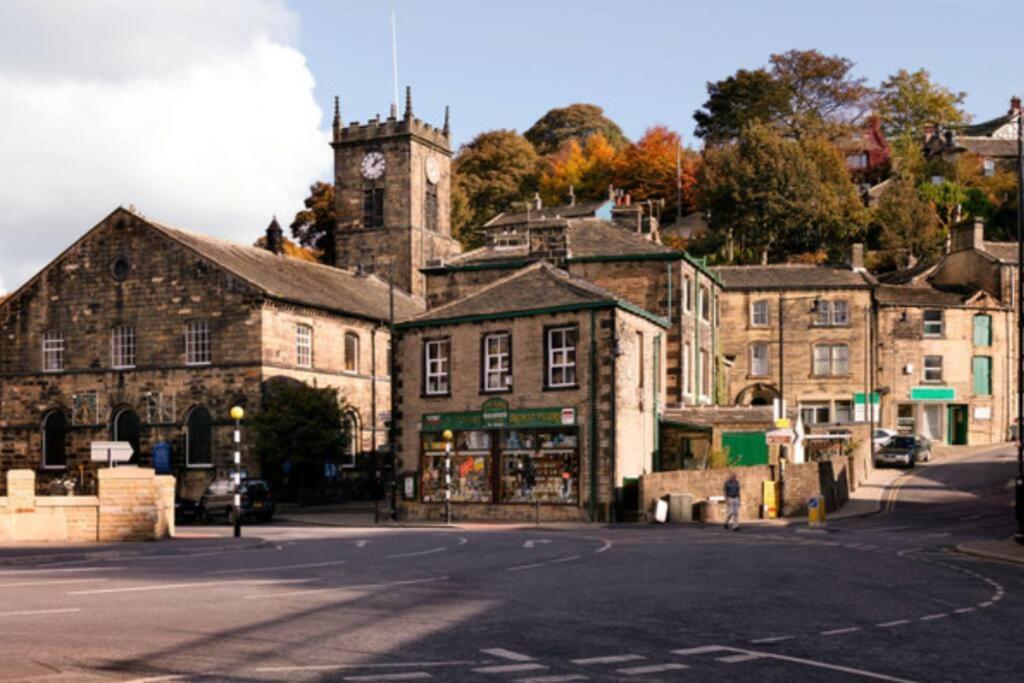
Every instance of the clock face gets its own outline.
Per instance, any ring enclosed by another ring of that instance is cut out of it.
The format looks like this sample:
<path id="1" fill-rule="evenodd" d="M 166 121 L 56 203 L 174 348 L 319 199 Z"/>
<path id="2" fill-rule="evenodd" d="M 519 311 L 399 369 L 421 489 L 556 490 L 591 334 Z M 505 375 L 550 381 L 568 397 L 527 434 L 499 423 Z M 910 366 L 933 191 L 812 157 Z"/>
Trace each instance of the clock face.
<path id="1" fill-rule="evenodd" d="M 376 179 L 381 177 L 384 173 L 386 165 L 384 154 L 374 151 L 366 154 L 363 159 L 361 165 L 361 170 L 364 177 L 368 179 Z"/>
<path id="2" fill-rule="evenodd" d="M 432 184 L 436 185 L 440 179 L 440 167 L 436 159 L 432 156 L 426 159 L 425 166 L 425 172 L 427 180 Z"/>

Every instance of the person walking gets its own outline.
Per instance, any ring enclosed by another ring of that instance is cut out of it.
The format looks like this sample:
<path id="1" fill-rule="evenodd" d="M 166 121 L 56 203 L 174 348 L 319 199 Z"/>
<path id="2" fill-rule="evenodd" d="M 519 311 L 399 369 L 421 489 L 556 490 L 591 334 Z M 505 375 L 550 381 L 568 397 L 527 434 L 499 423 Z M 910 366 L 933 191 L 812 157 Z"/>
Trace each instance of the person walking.
<path id="1" fill-rule="evenodd" d="M 735 473 L 730 474 L 724 485 L 724 491 L 727 513 L 725 523 L 725 528 L 729 530 L 731 521 L 733 531 L 739 531 L 740 497 L 740 485 Z"/>

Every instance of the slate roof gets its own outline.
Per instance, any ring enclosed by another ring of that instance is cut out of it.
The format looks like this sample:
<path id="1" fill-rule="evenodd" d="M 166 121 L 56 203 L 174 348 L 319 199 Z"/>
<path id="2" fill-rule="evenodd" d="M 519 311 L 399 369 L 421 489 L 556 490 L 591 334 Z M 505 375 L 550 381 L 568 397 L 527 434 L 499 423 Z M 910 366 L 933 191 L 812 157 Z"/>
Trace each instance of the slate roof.
<path id="1" fill-rule="evenodd" d="M 1017 144 L 1016 140 L 990 138 L 986 137 L 975 137 L 959 136 L 954 139 L 954 144 L 965 151 L 985 157 L 992 157 L 1015 158 L 1017 154 Z"/>
<path id="2" fill-rule="evenodd" d="M 562 218 L 593 217 L 603 207 L 608 204 L 609 200 L 588 202 L 580 202 L 575 204 L 546 207 L 539 209 L 532 209 L 527 212 L 501 213 L 485 223 L 485 227 L 492 227 L 506 225 L 522 224 L 535 221 Z"/>
<path id="3" fill-rule="evenodd" d="M 963 306 L 976 295 L 976 292 L 961 292 L 950 290 L 942 290 L 928 286 L 917 286 L 882 284 L 876 289 L 876 297 L 880 304 L 894 306 L 926 306 L 949 307 Z"/>
<path id="4" fill-rule="evenodd" d="M 989 137 L 1003 126 L 1016 120 L 1016 116 L 1012 113 L 1008 112 L 1007 114 L 985 121 L 973 124 L 968 124 L 956 128 L 962 135 L 973 136 Z"/>
<path id="5" fill-rule="evenodd" d="M 1004 263 L 1013 264 L 1017 263 L 1018 249 L 1016 242 L 996 242 L 986 241 L 984 244 L 984 251 Z"/>
<path id="6" fill-rule="evenodd" d="M 662 414 L 662 421 L 668 423 L 685 424 L 708 427 L 763 423 L 773 425 L 773 406 L 700 406 L 698 407 L 666 408 Z"/>
<path id="7" fill-rule="evenodd" d="M 753 290 L 778 289 L 870 288 L 874 279 L 865 272 L 845 268 L 799 264 L 774 264 L 770 265 L 736 266 L 722 266 L 714 269 L 720 278 L 725 289 Z"/>
<path id="8" fill-rule="evenodd" d="M 668 234 L 675 235 L 684 239 L 693 239 L 707 233 L 708 229 L 707 221 L 702 213 L 698 211 L 694 211 L 684 216 L 678 221 L 661 225 L 659 229 L 662 234 Z"/>
<path id="9" fill-rule="evenodd" d="M 569 310 L 599 307 L 603 304 L 621 307 L 660 323 L 660 319 L 623 301 L 614 294 L 590 282 L 573 276 L 543 261 L 539 261 L 491 284 L 463 298 L 423 313 L 402 324 L 417 327 L 429 322 L 437 322 L 481 316 L 500 317 L 504 314 L 526 314 L 557 308 Z"/>
<path id="10" fill-rule="evenodd" d="M 880 283 L 895 285 L 900 284 L 906 284 L 910 283 L 935 267 L 936 263 L 932 262 L 922 262 L 912 267 L 886 273 L 880 274 L 876 276 Z"/>
<path id="11" fill-rule="evenodd" d="M 339 313 L 377 320 L 387 320 L 389 316 L 389 287 L 386 281 L 374 275 L 358 275 L 350 271 L 274 254 L 264 249 L 234 243 L 167 225 L 133 213 L 137 217 L 168 237 L 180 243 L 263 292 L 269 298 Z M 395 289 L 395 318 L 401 320 L 422 312 L 424 304 L 401 290 Z"/>

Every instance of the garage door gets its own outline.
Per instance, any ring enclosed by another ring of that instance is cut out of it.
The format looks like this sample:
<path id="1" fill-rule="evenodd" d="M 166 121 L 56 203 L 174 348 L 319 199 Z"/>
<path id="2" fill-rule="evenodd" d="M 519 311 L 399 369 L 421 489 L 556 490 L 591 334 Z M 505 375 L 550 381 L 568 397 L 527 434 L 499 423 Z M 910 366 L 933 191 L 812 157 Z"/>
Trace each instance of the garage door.
<path id="1" fill-rule="evenodd" d="M 728 450 L 729 462 L 742 466 L 761 465 L 768 463 L 768 449 L 765 432 L 723 432 L 722 437 L 722 447 Z"/>

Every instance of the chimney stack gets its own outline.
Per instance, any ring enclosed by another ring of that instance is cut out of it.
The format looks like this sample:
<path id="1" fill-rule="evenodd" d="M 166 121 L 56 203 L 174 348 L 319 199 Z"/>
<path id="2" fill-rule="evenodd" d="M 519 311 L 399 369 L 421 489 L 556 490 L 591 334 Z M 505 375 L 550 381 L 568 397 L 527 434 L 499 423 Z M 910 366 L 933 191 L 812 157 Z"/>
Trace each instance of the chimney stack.
<path id="1" fill-rule="evenodd" d="M 569 197 L 569 206 L 574 206 L 576 202 L 576 197 L 574 192 L 574 188 L 572 184 L 570 184 L 568 193 Z"/>
<path id="2" fill-rule="evenodd" d="M 541 210 L 543 207 L 542 200 L 538 192 L 534 194 L 533 203 L 533 210 Z"/>
<path id="3" fill-rule="evenodd" d="M 984 228 L 985 224 L 983 219 L 976 217 L 972 219 L 952 226 L 949 244 L 949 251 L 954 252 L 984 249 Z"/>
<path id="4" fill-rule="evenodd" d="M 283 231 L 278 223 L 275 215 L 266 230 L 265 247 L 267 251 L 279 255 L 283 253 Z"/>
<path id="5" fill-rule="evenodd" d="M 1012 96 L 1010 102 L 1010 114 L 1020 113 L 1021 109 L 1021 98 L 1018 96 Z"/>
<path id="6" fill-rule="evenodd" d="M 850 266 L 852 270 L 859 271 L 865 270 L 864 261 L 864 253 L 865 251 L 863 243 L 855 243 L 851 245 L 850 262 Z"/>

